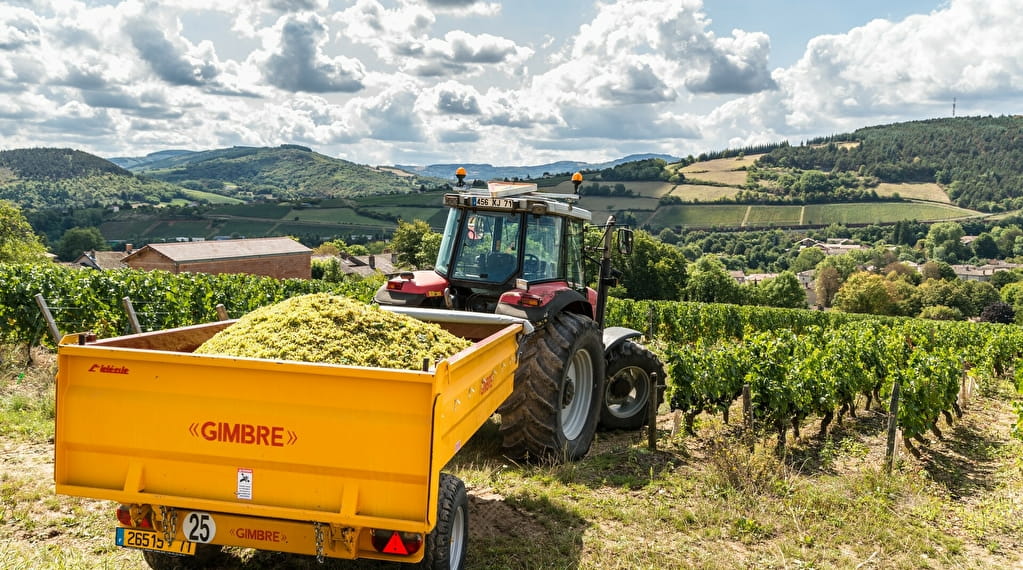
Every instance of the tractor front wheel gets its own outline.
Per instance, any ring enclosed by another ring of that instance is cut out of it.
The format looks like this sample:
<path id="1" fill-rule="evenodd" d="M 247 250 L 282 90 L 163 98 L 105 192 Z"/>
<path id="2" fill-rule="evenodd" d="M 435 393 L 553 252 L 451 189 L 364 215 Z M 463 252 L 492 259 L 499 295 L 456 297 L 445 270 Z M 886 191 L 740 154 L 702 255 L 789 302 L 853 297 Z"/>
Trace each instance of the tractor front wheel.
<path id="1" fill-rule="evenodd" d="M 665 382 L 665 372 L 662 364 L 657 356 L 643 346 L 631 341 L 625 341 L 613 350 L 608 359 L 604 394 L 600 417 L 600 424 L 603 429 L 637 430 L 648 422 L 651 389 L 650 382 L 651 375 L 656 373 L 660 382 Z M 662 394 L 658 393 L 654 400 L 655 406 L 659 404 Z"/>
<path id="2" fill-rule="evenodd" d="M 601 334 L 594 320 L 576 314 L 562 313 L 552 318 L 548 324 L 525 339 L 519 351 L 519 365 L 515 375 L 514 391 L 498 411 L 501 415 L 500 430 L 506 452 L 515 457 L 549 458 L 572 461 L 580 459 L 587 453 L 593 440 L 600 413 L 605 368 Z"/>

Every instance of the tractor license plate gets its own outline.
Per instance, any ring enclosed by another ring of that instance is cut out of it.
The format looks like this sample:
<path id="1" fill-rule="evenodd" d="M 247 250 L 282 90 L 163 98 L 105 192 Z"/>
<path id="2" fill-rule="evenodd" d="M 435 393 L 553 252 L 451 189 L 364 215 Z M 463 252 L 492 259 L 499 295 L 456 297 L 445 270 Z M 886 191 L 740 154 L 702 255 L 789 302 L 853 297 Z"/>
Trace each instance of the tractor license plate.
<path id="1" fill-rule="evenodd" d="M 161 533 L 155 531 L 118 527 L 115 531 L 115 545 L 123 547 L 157 551 L 190 556 L 195 554 L 196 543 L 182 540 L 175 540 L 169 544 L 163 537 Z"/>
<path id="2" fill-rule="evenodd" d="M 472 206 L 475 207 L 501 209 L 511 210 L 515 208 L 515 201 L 510 199 L 492 198 L 472 197 Z"/>

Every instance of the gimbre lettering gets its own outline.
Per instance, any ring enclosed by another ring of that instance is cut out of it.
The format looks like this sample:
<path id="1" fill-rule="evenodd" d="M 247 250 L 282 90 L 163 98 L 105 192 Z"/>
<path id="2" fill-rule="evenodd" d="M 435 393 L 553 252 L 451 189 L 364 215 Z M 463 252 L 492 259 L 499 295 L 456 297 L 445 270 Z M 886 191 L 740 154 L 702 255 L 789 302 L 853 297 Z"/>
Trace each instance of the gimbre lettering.
<path id="1" fill-rule="evenodd" d="M 210 441 L 279 447 L 285 446 L 284 436 L 285 428 L 278 426 L 273 426 L 220 422 L 206 421 L 200 425 L 199 433 L 202 438 Z"/>

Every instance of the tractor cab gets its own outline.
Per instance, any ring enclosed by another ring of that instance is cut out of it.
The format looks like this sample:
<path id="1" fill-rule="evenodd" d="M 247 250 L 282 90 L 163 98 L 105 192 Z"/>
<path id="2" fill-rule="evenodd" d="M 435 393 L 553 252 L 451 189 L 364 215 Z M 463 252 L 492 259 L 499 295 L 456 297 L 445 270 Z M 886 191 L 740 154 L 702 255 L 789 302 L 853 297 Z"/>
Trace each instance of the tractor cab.
<path id="1" fill-rule="evenodd" d="M 445 195 L 443 204 L 450 208 L 433 272 L 416 271 L 402 274 L 388 282 L 377 294 L 377 301 L 383 304 L 397 304 L 465 310 L 477 312 L 502 312 L 526 317 L 520 309 L 504 310 L 498 309 L 506 293 L 517 290 L 521 292 L 572 291 L 579 300 L 592 305 L 583 270 L 584 226 L 591 219 L 590 212 L 575 206 L 578 196 L 574 194 L 541 193 L 533 183 L 490 182 L 485 189 L 458 187 L 459 192 Z"/>

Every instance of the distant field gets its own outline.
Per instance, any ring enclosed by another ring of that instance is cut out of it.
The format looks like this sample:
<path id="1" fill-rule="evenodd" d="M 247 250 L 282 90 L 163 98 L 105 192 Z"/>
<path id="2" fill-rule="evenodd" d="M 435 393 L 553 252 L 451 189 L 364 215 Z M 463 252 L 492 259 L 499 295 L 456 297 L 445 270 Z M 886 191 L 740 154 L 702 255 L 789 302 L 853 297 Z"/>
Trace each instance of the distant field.
<path id="1" fill-rule="evenodd" d="M 439 208 L 443 206 L 443 197 L 446 192 L 425 192 L 423 193 L 395 194 L 368 196 L 364 196 L 353 199 L 361 206 L 367 207 L 378 206 L 430 206 Z"/>
<path id="2" fill-rule="evenodd" d="M 755 206 L 750 208 L 750 212 L 745 225 L 752 226 L 769 226 L 792 225 L 799 225 L 802 206 L 789 206 Z"/>
<path id="3" fill-rule="evenodd" d="M 739 188 L 724 186 L 718 186 L 694 184 L 681 184 L 676 186 L 670 195 L 677 196 L 683 200 L 689 202 L 695 201 L 708 202 L 716 200 L 720 198 L 730 198 L 739 192 Z"/>
<path id="4" fill-rule="evenodd" d="M 672 192 L 675 184 L 667 182 L 645 181 L 628 181 L 624 182 L 612 181 L 597 181 L 584 181 L 583 186 L 595 182 L 600 185 L 607 185 L 613 187 L 617 184 L 622 184 L 636 196 L 657 199 Z M 542 190 L 546 192 L 567 193 L 573 193 L 573 184 L 569 181 L 565 181 L 552 188 L 546 188 Z"/>
<path id="5" fill-rule="evenodd" d="M 186 189 L 184 193 L 191 199 L 199 201 L 205 201 L 214 204 L 245 204 L 244 200 L 239 199 L 208 192 Z"/>
<path id="6" fill-rule="evenodd" d="M 738 186 L 745 184 L 746 180 L 746 170 L 736 170 L 751 166 L 762 154 L 744 156 L 740 158 L 725 158 L 695 163 L 682 168 L 682 173 L 690 180 L 700 180 L 729 185 Z"/>
<path id="7" fill-rule="evenodd" d="M 915 199 L 946 203 L 952 203 L 947 194 L 937 183 L 904 183 L 900 184 L 886 183 L 880 183 L 876 189 L 878 196 L 891 196 L 897 193 L 901 197 L 905 199 Z"/>
<path id="8" fill-rule="evenodd" d="M 366 208 L 371 211 L 377 211 L 396 217 L 407 222 L 412 222 L 416 220 L 422 220 L 427 222 L 430 226 L 439 230 L 443 228 L 446 220 L 447 212 L 445 208 L 439 206 L 433 207 L 420 207 L 410 206 L 404 207 L 392 206 L 394 207 Z"/>
<path id="9" fill-rule="evenodd" d="M 825 225 L 835 223 L 849 224 L 858 223 L 891 223 L 902 220 L 934 221 L 976 216 L 976 212 L 955 207 L 928 203 L 906 202 L 890 203 L 826 204 L 802 206 L 751 206 L 746 217 L 747 205 L 682 205 L 659 208 L 647 222 L 655 232 L 665 227 L 685 226 L 694 227 L 740 227 L 746 219 L 746 227 L 760 227 L 800 225 Z M 804 216 L 800 222 L 801 211 Z"/>
<path id="10" fill-rule="evenodd" d="M 667 227 L 684 226 L 707 227 L 739 227 L 747 209 L 746 205 L 683 205 L 681 206 L 669 206 L 659 208 L 647 222 L 653 229 L 657 230 Z"/>
<path id="11" fill-rule="evenodd" d="M 360 215 L 350 208 L 309 208 L 307 209 L 293 209 L 283 216 L 282 221 L 289 222 L 303 221 L 306 222 L 318 222 L 334 224 L 349 224 L 353 223 L 362 224 L 381 225 L 389 222 L 377 220 Z"/>
<path id="12" fill-rule="evenodd" d="M 925 203 L 906 202 L 902 203 L 837 204 L 807 205 L 803 224 L 859 223 L 892 222 L 902 220 L 916 220 L 927 221 L 951 219 L 978 215 L 977 212 L 956 207 Z"/>
<path id="13" fill-rule="evenodd" d="M 176 220 L 174 221 L 162 221 L 150 229 L 147 235 L 149 239 L 160 238 L 173 238 L 177 237 L 200 238 L 208 238 L 212 230 L 209 220 Z"/>
<path id="14" fill-rule="evenodd" d="M 273 219 L 280 219 L 288 214 L 290 207 L 274 204 L 262 203 L 260 204 L 234 205 L 229 205 L 215 208 L 209 211 L 208 215 L 214 217 L 218 215 L 223 215 L 258 218 Z"/>

